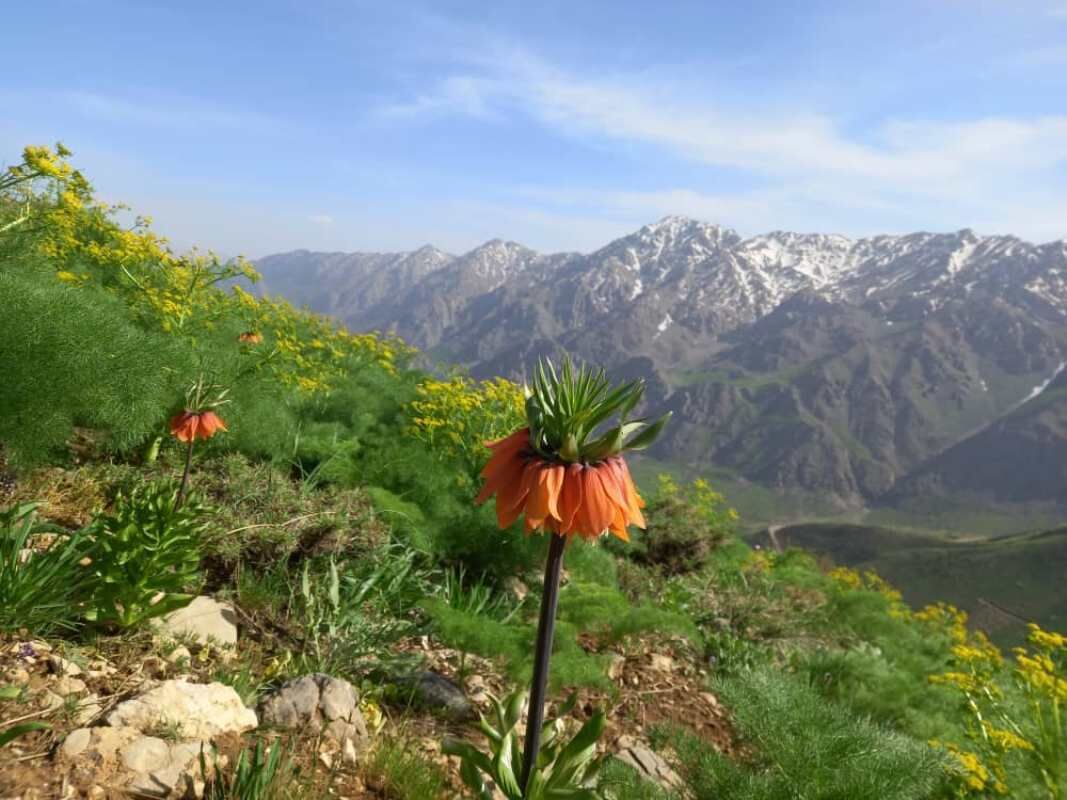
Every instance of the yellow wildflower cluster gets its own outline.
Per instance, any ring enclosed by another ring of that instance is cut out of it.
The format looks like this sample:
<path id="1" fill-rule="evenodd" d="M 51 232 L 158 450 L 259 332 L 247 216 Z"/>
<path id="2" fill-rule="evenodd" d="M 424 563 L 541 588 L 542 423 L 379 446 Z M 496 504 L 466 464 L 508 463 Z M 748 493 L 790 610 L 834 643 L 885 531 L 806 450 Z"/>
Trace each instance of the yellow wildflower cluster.
<path id="1" fill-rule="evenodd" d="M 488 453 L 483 443 L 507 436 L 523 424 L 525 403 L 523 389 L 516 384 L 501 377 L 479 382 L 460 375 L 444 380 L 430 378 L 423 381 L 416 388 L 418 397 L 410 403 L 407 410 L 411 420 L 413 434 L 433 447 L 462 458 L 473 473 L 483 465 Z"/>
<path id="2" fill-rule="evenodd" d="M 147 325 L 187 337 L 194 342 L 222 320 L 241 320 L 249 336 L 241 340 L 254 368 L 267 367 L 282 383 L 305 392 L 326 392 L 341 374 L 358 363 L 373 363 L 393 373 L 400 361 L 413 351 L 395 338 L 350 333 L 327 318 L 296 310 L 286 302 L 257 297 L 239 286 L 223 287 L 241 279 L 254 283 L 259 277 L 252 265 L 241 257 L 225 262 L 213 253 L 174 254 L 166 239 L 153 232 L 149 217 L 138 217 L 126 228 L 117 221 L 125 206 L 109 205 L 94 199 L 92 185 L 66 161 L 71 152 L 59 144 L 54 148 L 30 146 L 24 151 L 22 163 L 0 175 L 0 200 L 26 200 L 27 206 L 11 224 L 0 217 L 0 233 L 31 214 L 35 217 L 33 248 L 54 263 L 58 280 L 76 286 L 92 282 L 121 297 Z"/>
<path id="3" fill-rule="evenodd" d="M 1048 703 L 1055 716 L 1059 717 L 1061 706 L 1067 704 L 1067 637 L 1061 634 L 1042 630 L 1038 625 L 1030 623 L 1028 641 L 1033 649 L 1032 652 L 1024 648 L 1014 649 L 1016 660 L 1016 676 L 1020 684 L 1031 698 L 1041 698 Z"/>
<path id="4" fill-rule="evenodd" d="M 852 590 L 863 590 L 875 592 L 884 597 L 889 603 L 888 613 L 895 618 L 908 620 L 911 616 L 911 611 L 903 601 L 901 593 L 873 570 L 867 570 L 862 573 L 848 567 L 836 567 L 828 573 L 829 577 L 843 587 Z"/>
<path id="5" fill-rule="evenodd" d="M 829 571 L 828 576 L 837 583 L 843 587 L 849 589 L 858 590 L 863 588 L 863 582 L 862 577 L 858 571 L 847 567 L 836 567 Z"/>
<path id="6" fill-rule="evenodd" d="M 373 364 L 394 375 L 398 370 L 398 364 L 413 354 L 414 350 L 397 338 L 370 333 L 356 334 L 346 330 L 327 317 L 296 309 L 285 300 L 267 297 L 257 297 L 239 286 L 233 286 L 229 299 L 241 309 L 247 328 L 260 334 L 265 342 L 258 348 L 264 361 L 282 382 L 306 392 L 326 391 L 346 371 L 363 364 Z"/>
<path id="7" fill-rule="evenodd" d="M 957 796 L 961 798 L 986 795 L 990 792 L 1000 795 L 1007 795 L 1008 789 L 1002 775 L 998 775 L 984 764 L 977 754 L 963 749 L 954 744 L 932 739 L 930 746 L 944 750 L 951 756 L 952 762 L 950 768 L 959 781 Z"/>
<path id="8" fill-rule="evenodd" d="M 966 612 L 961 610 L 950 604 L 938 602 L 913 613 L 912 619 L 934 630 L 945 634 L 953 642 L 957 644 L 965 643 L 969 635 L 967 627 L 968 616 Z"/>
<path id="9" fill-rule="evenodd" d="M 957 787 L 960 796 L 980 796 L 991 790 L 1006 795 L 1023 779 L 1012 770 L 1024 769 L 1048 791 L 1048 797 L 1058 800 L 1063 797 L 1067 774 L 1067 716 L 1063 713 L 1067 698 L 1067 637 L 1030 624 L 1028 640 L 1030 648 L 1016 648 L 1014 670 L 1005 672 L 1004 657 L 981 631 L 969 634 L 952 645 L 952 669 L 930 677 L 930 682 L 954 688 L 960 693 L 962 705 L 970 719 L 968 737 L 975 748 L 963 760 L 956 751 L 957 761 L 966 762 Z M 923 610 L 923 620 L 956 616 L 939 610 L 932 612 Z M 1013 702 L 1012 679 L 1016 690 L 1021 691 L 1024 702 Z"/>

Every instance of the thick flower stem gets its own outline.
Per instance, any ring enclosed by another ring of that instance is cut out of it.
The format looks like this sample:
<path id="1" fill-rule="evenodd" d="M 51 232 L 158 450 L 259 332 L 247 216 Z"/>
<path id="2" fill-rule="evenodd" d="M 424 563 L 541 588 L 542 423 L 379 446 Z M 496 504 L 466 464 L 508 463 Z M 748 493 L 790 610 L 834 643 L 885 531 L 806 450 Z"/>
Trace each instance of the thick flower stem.
<path id="1" fill-rule="evenodd" d="M 551 534 L 551 541 L 547 558 L 535 654 L 535 659 L 528 713 L 521 781 L 524 797 L 539 752 L 544 713 L 544 705 L 552 647 L 561 573 L 566 537 L 558 534 Z"/>
<path id="2" fill-rule="evenodd" d="M 192 457 L 195 439 L 191 438 L 188 444 L 184 469 L 176 500 L 175 507 L 177 509 L 183 505 L 186 490 L 191 468 Z"/>

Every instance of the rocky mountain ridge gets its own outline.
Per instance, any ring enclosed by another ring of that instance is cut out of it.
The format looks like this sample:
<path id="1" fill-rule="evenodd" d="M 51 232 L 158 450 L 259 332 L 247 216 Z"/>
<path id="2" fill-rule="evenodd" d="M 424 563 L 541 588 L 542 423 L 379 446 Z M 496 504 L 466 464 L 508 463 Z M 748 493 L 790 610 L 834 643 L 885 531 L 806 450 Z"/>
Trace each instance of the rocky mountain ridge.
<path id="1" fill-rule="evenodd" d="M 745 238 L 728 228 L 672 215 L 590 253 L 539 254 L 513 242 L 494 240 L 458 257 L 430 248 L 399 254 L 320 254 L 301 251 L 260 259 L 264 289 L 338 317 L 353 329 L 390 329 L 441 360 L 464 364 L 476 375 L 505 374 L 518 378 L 535 357 L 562 349 L 607 365 L 615 374 L 647 378 L 650 405 L 676 411 L 676 421 L 653 455 L 676 463 L 718 469 L 770 488 L 814 491 L 853 505 L 945 490 L 962 482 L 951 476 L 911 481 L 915 470 L 966 468 L 959 459 L 937 462 L 938 457 L 985 433 L 986 459 L 1016 458 L 997 449 L 1030 439 L 1002 436 L 991 446 L 989 429 L 1003 416 L 1017 413 L 1067 360 L 1067 240 L 1034 245 L 1011 236 L 980 236 L 969 230 L 851 239 L 838 235 L 776 232 Z M 1054 425 L 1052 463 L 1067 463 L 1067 437 Z M 1032 500 L 1033 492 L 1008 492 L 1006 499 Z M 1055 484 L 1046 474 L 1034 477 L 1038 486 Z M 999 487 L 989 487 L 991 496 L 1005 497 Z"/>

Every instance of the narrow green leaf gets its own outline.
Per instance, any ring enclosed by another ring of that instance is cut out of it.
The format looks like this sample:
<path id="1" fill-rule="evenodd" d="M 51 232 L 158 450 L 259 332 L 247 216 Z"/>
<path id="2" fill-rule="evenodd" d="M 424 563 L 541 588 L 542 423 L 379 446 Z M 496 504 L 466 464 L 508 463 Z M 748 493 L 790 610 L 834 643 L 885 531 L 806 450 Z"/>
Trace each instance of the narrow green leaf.
<path id="1" fill-rule="evenodd" d="M 52 726 L 47 723 L 39 721 L 33 721 L 14 726 L 0 733 L 0 747 L 4 746 L 21 736 L 35 731 L 50 730 Z"/>

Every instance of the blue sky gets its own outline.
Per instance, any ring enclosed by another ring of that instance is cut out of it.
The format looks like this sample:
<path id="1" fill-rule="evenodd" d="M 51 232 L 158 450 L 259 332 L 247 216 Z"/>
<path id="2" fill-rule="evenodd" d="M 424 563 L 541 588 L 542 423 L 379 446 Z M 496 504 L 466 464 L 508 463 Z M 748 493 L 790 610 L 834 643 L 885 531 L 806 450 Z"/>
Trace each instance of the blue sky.
<path id="1" fill-rule="evenodd" d="M 729 226 L 746 235 L 777 229 L 865 234 L 968 228 L 1044 241 L 1067 237 L 1067 0 L 899 0 L 895 2 L 575 2 L 357 2 L 353 0 L 186 1 L 46 0 L 5 7 L 0 67 L 0 164 L 14 162 L 23 144 L 64 140 L 103 196 L 151 215 L 179 249 L 195 244 L 254 257 L 285 249 L 404 250 L 429 242 L 457 253 L 495 236 L 544 250 L 589 250 L 667 214 L 683 214 Z"/>

